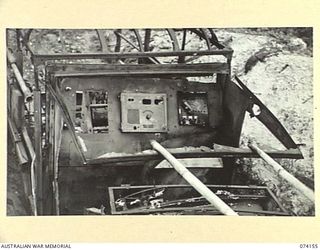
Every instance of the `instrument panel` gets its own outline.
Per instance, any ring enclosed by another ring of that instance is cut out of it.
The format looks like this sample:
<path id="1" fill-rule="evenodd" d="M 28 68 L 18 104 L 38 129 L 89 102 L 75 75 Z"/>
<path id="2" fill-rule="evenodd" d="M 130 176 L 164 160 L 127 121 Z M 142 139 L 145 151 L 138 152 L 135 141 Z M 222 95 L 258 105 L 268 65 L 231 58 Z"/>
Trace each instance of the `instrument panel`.
<path id="1" fill-rule="evenodd" d="M 121 93 L 120 97 L 121 103 L 121 132 L 168 132 L 167 115 L 167 95 L 162 93 L 157 94 L 147 93 Z"/>

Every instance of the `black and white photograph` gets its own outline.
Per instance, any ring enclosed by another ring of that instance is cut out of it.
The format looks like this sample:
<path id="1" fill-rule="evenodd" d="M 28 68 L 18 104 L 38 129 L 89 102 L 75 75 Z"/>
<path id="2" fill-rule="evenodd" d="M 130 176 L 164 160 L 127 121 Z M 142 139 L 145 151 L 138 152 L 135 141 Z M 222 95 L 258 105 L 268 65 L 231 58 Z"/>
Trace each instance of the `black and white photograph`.
<path id="1" fill-rule="evenodd" d="M 94 216 L 156 215 L 237 216 L 315 216 L 313 93 L 313 27 L 174 28 L 147 28 L 84 29 L 48 29 L 11 27 L 6 29 L 7 90 L 7 164 L 6 216 L 56 216 L 71 215 Z"/>

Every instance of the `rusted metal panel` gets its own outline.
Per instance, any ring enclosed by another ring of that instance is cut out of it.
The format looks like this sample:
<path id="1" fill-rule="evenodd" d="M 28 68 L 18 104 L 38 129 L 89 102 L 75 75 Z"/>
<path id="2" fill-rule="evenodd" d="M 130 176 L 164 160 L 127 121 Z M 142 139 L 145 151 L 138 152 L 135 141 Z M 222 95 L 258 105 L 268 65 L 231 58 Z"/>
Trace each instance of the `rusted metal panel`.
<path id="1" fill-rule="evenodd" d="M 66 106 L 71 116 L 75 120 L 76 103 L 75 99 L 76 91 L 95 90 L 103 90 L 108 93 L 108 112 L 109 126 L 108 133 L 90 134 L 79 133 L 79 135 L 84 141 L 88 150 L 86 157 L 91 159 L 108 152 L 124 152 L 131 153 L 140 151 L 149 148 L 148 140 L 153 139 L 157 139 L 163 142 L 168 141 L 166 145 L 172 144 L 172 148 L 185 145 L 205 146 L 211 143 L 215 134 L 215 128 L 219 125 L 221 117 L 221 93 L 218 86 L 214 84 L 201 84 L 194 82 L 187 83 L 182 80 L 143 78 L 89 77 L 87 77 L 85 78 L 65 78 L 61 83 L 61 92 Z M 168 98 L 168 133 L 122 133 L 120 129 L 121 121 L 120 117 L 121 103 L 118 95 L 122 92 L 149 93 L 165 93 Z M 177 106 L 177 94 L 179 91 L 200 92 L 206 92 L 208 96 L 208 105 L 210 112 L 209 119 L 209 123 L 207 127 L 190 126 L 180 126 L 177 117 L 178 113 Z M 77 155 L 73 148 L 68 131 L 63 131 L 63 150 L 64 154 L 72 159 L 69 163 L 63 163 L 74 165 Z M 188 138 L 187 136 L 198 132 L 198 137 Z"/>

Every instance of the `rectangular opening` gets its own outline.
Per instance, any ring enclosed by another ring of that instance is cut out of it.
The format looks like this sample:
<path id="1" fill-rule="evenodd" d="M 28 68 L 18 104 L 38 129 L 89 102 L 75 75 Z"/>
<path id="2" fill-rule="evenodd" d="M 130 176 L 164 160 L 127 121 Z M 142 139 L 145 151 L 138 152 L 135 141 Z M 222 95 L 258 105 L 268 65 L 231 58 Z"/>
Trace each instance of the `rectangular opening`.
<path id="1" fill-rule="evenodd" d="M 79 132 L 81 132 L 81 127 L 82 115 L 82 111 L 83 95 L 83 91 L 76 91 L 76 96 L 75 119 L 75 130 Z"/>
<path id="2" fill-rule="evenodd" d="M 88 91 L 89 102 L 89 106 L 90 112 L 89 111 L 91 121 L 92 129 L 93 133 L 104 133 L 108 132 L 108 96 L 107 92 L 103 91 Z"/>
<path id="3" fill-rule="evenodd" d="M 209 124 L 207 93 L 201 92 L 178 92 L 178 110 L 179 124 L 183 126 L 208 126 Z"/>
<path id="4" fill-rule="evenodd" d="M 82 133 L 104 133 L 108 132 L 108 93 L 102 90 L 92 91 L 94 90 L 85 90 L 83 91 L 76 91 L 75 100 L 75 131 Z"/>
<path id="5" fill-rule="evenodd" d="M 144 105 L 151 105 L 152 101 L 151 103 L 151 99 L 143 99 L 142 102 Z"/>
<path id="6" fill-rule="evenodd" d="M 94 105 L 90 105 L 90 109 L 91 117 L 93 132 L 95 133 L 99 133 L 108 132 L 108 108 L 106 104 L 98 104 Z"/>
<path id="7" fill-rule="evenodd" d="M 82 105 L 83 91 L 76 91 L 76 104 L 77 106 Z"/>

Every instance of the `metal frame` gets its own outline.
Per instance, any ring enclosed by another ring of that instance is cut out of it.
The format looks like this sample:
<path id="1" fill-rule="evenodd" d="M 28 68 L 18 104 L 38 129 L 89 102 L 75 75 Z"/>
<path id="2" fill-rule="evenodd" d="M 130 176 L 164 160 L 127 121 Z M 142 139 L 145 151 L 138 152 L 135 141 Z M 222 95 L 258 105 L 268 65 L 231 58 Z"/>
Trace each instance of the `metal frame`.
<path id="1" fill-rule="evenodd" d="M 116 211 L 115 204 L 115 196 L 114 191 L 117 190 L 140 189 L 145 189 L 136 193 L 140 193 L 147 190 L 166 188 L 193 188 L 189 185 L 155 185 L 153 186 L 131 186 L 109 187 L 108 191 L 110 202 L 109 200 L 112 215 L 127 215 L 150 214 L 160 212 L 192 211 L 207 212 L 210 214 L 222 215 L 211 205 L 203 205 L 195 207 L 189 208 L 185 207 L 177 208 L 170 208 L 148 209 L 131 209 L 127 211 Z M 229 185 L 207 185 L 208 188 L 212 188 L 232 190 L 232 189 L 255 190 L 263 190 L 270 195 L 269 199 L 273 200 L 277 205 L 281 212 L 275 211 L 255 211 L 239 210 L 235 209 L 236 212 L 240 213 L 263 214 L 267 215 L 290 216 L 289 212 L 283 207 L 279 201 L 272 192 L 267 186 L 257 186 L 253 185 L 251 186 Z M 248 195 L 247 198 L 268 198 L 268 196 L 263 196 Z"/>
<path id="2" fill-rule="evenodd" d="M 260 158 L 258 154 L 249 149 L 243 149 L 232 151 L 228 149 L 224 150 L 213 150 L 209 149 L 204 151 L 202 147 L 186 153 L 183 149 L 180 153 L 177 149 L 167 150 L 170 152 L 177 158 Z M 117 157 L 111 157 L 92 159 L 88 161 L 88 165 L 92 166 L 99 165 L 107 167 L 109 165 L 115 164 L 119 165 L 123 165 L 135 163 L 134 165 L 147 161 L 157 160 L 161 160 L 163 157 L 156 152 L 157 151 L 151 152 L 150 151 L 144 155 L 128 155 Z M 276 158 L 301 159 L 302 157 L 299 150 L 293 149 L 289 150 L 285 150 L 281 151 L 273 150 L 266 151 L 271 157 Z"/>
<path id="3" fill-rule="evenodd" d="M 173 47 L 173 51 L 167 51 L 153 52 L 149 50 L 149 46 L 151 30 L 146 28 L 144 42 L 137 29 L 130 30 L 135 34 L 138 43 L 137 52 L 124 53 L 120 52 L 121 40 L 125 39 L 121 35 L 121 30 L 118 30 L 116 51 L 112 52 L 107 50 L 107 45 L 103 39 L 103 34 L 96 29 L 102 49 L 102 53 L 73 53 L 51 54 L 39 54 L 33 51 L 29 44 L 29 39 L 33 29 L 29 29 L 24 35 L 20 30 L 17 30 L 17 42 L 18 50 L 21 51 L 23 45 L 30 54 L 34 70 L 35 88 L 33 92 L 34 106 L 34 118 L 35 122 L 34 133 L 34 144 L 35 158 L 31 160 L 34 162 L 37 179 L 37 201 L 39 214 L 44 214 L 44 209 L 43 205 L 45 197 L 44 189 L 45 179 L 44 174 L 47 174 L 48 167 L 43 165 L 43 151 L 50 150 L 50 139 L 52 134 L 48 133 L 51 128 L 48 119 L 48 115 L 46 115 L 46 145 L 43 147 L 42 132 L 42 118 L 41 95 L 40 86 L 38 76 L 39 66 L 47 66 L 60 60 L 100 59 L 117 60 L 122 64 L 124 59 L 129 59 L 133 58 L 138 59 L 138 65 L 115 65 L 98 71 L 68 72 L 59 71 L 54 73 L 46 72 L 46 82 L 47 100 L 48 109 L 52 112 L 51 106 L 52 102 L 57 102 L 61 108 L 75 144 L 79 151 L 85 165 L 96 166 L 124 165 L 129 163 L 133 165 L 141 164 L 142 161 L 161 159 L 163 158 L 156 152 L 146 155 L 137 155 L 107 158 L 94 159 L 87 162 L 76 135 L 63 102 L 59 96 L 58 89 L 49 82 L 55 78 L 87 76 L 93 75 L 96 76 L 102 75 L 123 76 L 131 75 L 135 76 L 148 75 L 177 76 L 181 77 L 192 76 L 207 76 L 217 73 L 217 79 L 222 82 L 229 81 L 230 83 L 231 62 L 233 50 L 225 47 L 219 43 L 212 29 L 183 29 L 183 38 L 181 47 L 175 33 L 178 29 L 166 29 L 172 42 Z M 273 157 L 284 158 L 302 158 L 301 153 L 297 146 L 281 124 L 276 118 L 250 90 L 237 78 L 236 79 L 244 94 L 254 103 L 258 104 L 264 111 L 263 115 L 256 117 L 267 126 L 270 130 L 288 149 L 284 151 L 271 151 L 267 152 Z M 199 157 L 239 158 L 244 157 L 258 157 L 258 155 L 249 149 L 230 149 L 188 152 L 173 152 L 174 156 L 178 158 Z M 206 42 L 208 49 L 201 51 L 185 51 L 185 39 L 188 31 L 193 32 Z M 202 56 L 210 56 L 221 55 L 226 58 L 226 63 L 196 64 L 185 64 Z M 161 65 L 156 57 L 178 57 L 177 64 Z M 53 162 L 55 160 L 48 157 L 49 161 Z M 187 61 L 185 57 L 190 57 Z M 125 73 L 123 69 L 127 70 Z"/>

